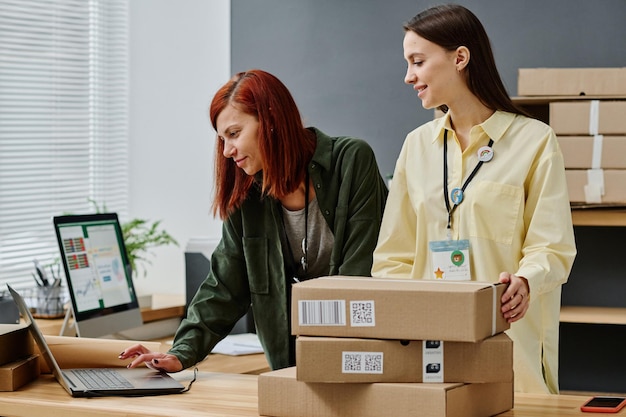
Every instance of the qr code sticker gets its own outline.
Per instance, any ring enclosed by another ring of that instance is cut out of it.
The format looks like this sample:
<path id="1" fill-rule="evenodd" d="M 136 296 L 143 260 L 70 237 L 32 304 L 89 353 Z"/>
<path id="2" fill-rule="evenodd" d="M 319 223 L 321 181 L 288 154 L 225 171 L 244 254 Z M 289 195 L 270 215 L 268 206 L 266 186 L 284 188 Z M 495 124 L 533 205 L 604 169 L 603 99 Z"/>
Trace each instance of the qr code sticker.
<path id="1" fill-rule="evenodd" d="M 342 373 L 377 374 L 383 374 L 383 352 L 348 352 L 344 351 L 342 354 Z"/>
<path id="2" fill-rule="evenodd" d="M 358 373 L 362 372 L 361 353 L 356 353 L 344 352 L 343 357 L 343 373 Z"/>
<path id="3" fill-rule="evenodd" d="M 382 354 L 364 354 L 364 371 L 367 373 L 382 373 Z"/>
<path id="4" fill-rule="evenodd" d="M 367 301 L 350 301 L 351 322 L 351 326 L 356 327 L 375 327 L 375 315 L 374 300 L 369 300 Z"/>

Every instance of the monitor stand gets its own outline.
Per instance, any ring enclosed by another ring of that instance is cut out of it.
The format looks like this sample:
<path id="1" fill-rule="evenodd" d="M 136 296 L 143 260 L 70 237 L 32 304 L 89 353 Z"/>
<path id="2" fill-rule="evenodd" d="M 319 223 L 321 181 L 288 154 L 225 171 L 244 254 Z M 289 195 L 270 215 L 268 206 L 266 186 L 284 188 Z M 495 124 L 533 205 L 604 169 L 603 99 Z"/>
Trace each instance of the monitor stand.
<path id="1" fill-rule="evenodd" d="M 61 330 L 60 331 L 60 336 L 73 336 L 80 337 L 78 326 L 76 326 L 76 322 L 75 317 L 73 312 L 73 308 L 70 304 L 66 312 Z M 69 335 L 65 333 L 69 331 Z M 72 328 L 75 330 L 72 332 Z"/>

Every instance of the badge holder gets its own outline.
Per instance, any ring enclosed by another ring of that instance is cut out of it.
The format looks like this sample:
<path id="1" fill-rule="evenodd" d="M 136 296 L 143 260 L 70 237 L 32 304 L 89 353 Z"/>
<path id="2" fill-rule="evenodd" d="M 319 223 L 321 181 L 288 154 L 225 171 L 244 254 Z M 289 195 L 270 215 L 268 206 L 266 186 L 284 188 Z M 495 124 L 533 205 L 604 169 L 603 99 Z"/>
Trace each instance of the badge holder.
<path id="1" fill-rule="evenodd" d="M 431 259 L 433 279 L 438 280 L 461 281 L 467 281 L 471 280 L 471 276 L 469 254 L 469 240 L 464 239 L 462 240 L 455 240 L 435 241 L 429 242 L 429 246 L 431 254 Z"/>

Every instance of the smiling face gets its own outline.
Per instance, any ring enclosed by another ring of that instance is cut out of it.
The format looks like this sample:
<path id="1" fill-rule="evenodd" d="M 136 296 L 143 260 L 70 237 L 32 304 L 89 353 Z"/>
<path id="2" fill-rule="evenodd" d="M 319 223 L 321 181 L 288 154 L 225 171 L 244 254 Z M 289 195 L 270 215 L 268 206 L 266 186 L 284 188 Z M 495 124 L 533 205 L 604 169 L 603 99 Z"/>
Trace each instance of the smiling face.
<path id="1" fill-rule="evenodd" d="M 413 85 L 414 90 L 418 91 L 418 97 L 422 100 L 422 104 L 425 109 L 435 108 L 444 105 L 450 105 L 456 94 L 465 88 L 464 80 L 460 73 L 467 63 L 464 55 L 466 48 L 461 47 L 454 51 L 449 51 L 440 46 L 421 37 L 411 30 L 405 32 L 403 44 L 404 56 L 408 66 L 405 78 L 405 83 Z"/>
<path id="2" fill-rule="evenodd" d="M 247 175 L 254 175 L 263 169 L 263 163 L 259 147 L 258 131 L 259 123 L 256 117 L 250 114 L 243 112 L 233 105 L 229 103 L 216 118 L 216 125 L 218 137 L 224 144 L 223 154 L 225 158 L 232 158 L 236 165 L 240 168 L 244 170 Z"/>

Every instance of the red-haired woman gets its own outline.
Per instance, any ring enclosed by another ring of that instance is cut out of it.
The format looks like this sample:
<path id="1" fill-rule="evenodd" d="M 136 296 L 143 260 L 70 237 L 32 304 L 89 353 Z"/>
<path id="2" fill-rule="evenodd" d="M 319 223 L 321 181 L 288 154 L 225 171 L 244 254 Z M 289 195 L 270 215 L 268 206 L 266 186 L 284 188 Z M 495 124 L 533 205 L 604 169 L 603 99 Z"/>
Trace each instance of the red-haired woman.
<path id="1" fill-rule="evenodd" d="M 252 305 L 257 331 L 271 368 L 277 369 L 295 364 L 293 338 L 290 334 L 290 289 L 293 282 L 329 275 L 369 276 L 388 189 L 381 176 L 372 150 L 365 141 L 348 137 L 330 137 L 315 128 L 305 128 L 294 100 L 285 85 L 273 75 L 258 69 L 238 74 L 218 90 L 210 106 L 210 118 L 217 135 L 215 162 L 215 178 L 216 192 L 213 209 L 224 220 L 222 238 L 211 258 L 211 271 L 197 292 L 177 333 L 172 347 L 167 354 L 149 352 L 144 346 L 136 345 L 122 352 L 120 359 L 135 357 L 129 367 L 145 362 L 168 372 L 180 371 L 202 361 Z"/>

